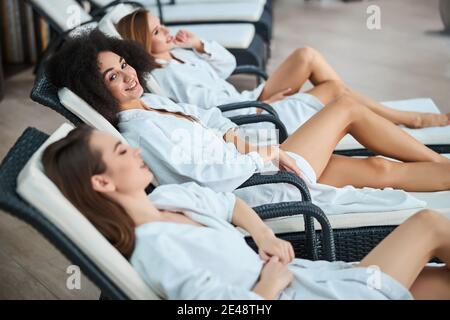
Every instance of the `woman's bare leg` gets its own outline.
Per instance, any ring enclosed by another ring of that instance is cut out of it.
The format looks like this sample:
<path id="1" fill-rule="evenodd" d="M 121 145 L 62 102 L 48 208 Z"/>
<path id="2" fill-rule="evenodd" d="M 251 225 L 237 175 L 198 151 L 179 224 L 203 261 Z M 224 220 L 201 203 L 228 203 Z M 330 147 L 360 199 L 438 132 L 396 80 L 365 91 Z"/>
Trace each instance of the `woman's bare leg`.
<path id="1" fill-rule="evenodd" d="M 358 158 L 348 157 L 336 155 L 332 155 L 326 167 L 321 175 L 318 179 L 319 183 L 325 184 L 337 187 L 342 187 L 349 185 L 359 188 L 367 187 L 378 188 L 390 187 L 396 189 L 401 189 L 411 192 L 429 192 L 445 190 L 450 190 L 450 163 L 417 162 L 405 163 L 388 160 L 380 157 Z"/>
<path id="2" fill-rule="evenodd" d="M 410 128 L 420 128 L 438 126 L 445 126 L 450 124 L 450 113 L 446 114 L 425 113 L 401 111 L 389 108 L 375 101 L 352 90 L 348 89 L 350 95 L 360 102 L 368 107 L 373 111 L 379 115 L 391 121 L 396 124 L 402 124 Z"/>
<path id="3" fill-rule="evenodd" d="M 361 106 L 352 98 L 343 96 L 320 111 L 294 132 L 281 146 L 283 150 L 297 153 L 306 159 L 314 169 L 319 182 L 335 186 L 352 185 L 363 187 L 368 186 L 380 188 L 393 186 L 411 191 L 427 191 L 446 190 L 450 188 L 450 160 L 429 149 L 389 121 L 374 113 L 366 107 Z M 386 161 L 380 164 L 383 160 L 365 159 L 356 159 L 348 157 L 340 157 L 331 154 L 342 137 L 348 133 L 352 134 L 360 143 L 379 154 L 399 160 L 418 163 L 396 163 Z"/>
<path id="4" fill-rule="evenodd" d="M 291 93 L 297 93 L 308 79 L 315 85 L 319 85 L 327 81 L 342 81 L 338 74 L 334 70 L 317 51 L 308 47 L 297 49 L 290 55 L 283 62 L 272 74 L 268 79 L 259 100 L 266 100 L 273 95 L 286 89 L 291 88 Z M 327 104 L 332 101 L 323 97 L 322 103 Z M 330 97 L 336 96 L 334 92 L 330 91 L 329 93 Z M 330 90 L 335 88 L 329 88 Z"/>
<path id="5" fill-rule="evenodd" d="M 422 272 L 425 266 L 431 258 L 437 257 L 446 264 L 447 268 L 450 264 L 450 220 L 443 216 L 435 212 L 428 210 L 423 210 L 408 219 L 398 227 L 370 252 L 361 262 L 359 266 L 365 267 L 376 266 L 383 272 L 389 275 L 414 292 L 422 298 L 427 298 L 427 294 L 433 295 L 433 293 L 426 292 L 420 288 L 426 285 L 432 285 L 430 275 Z M 439 298 L 448 298 L 448 290 Z"/>
<path id="6" fill-rule="evenodd" d="M 352 90 L 345 86 L 341 78 L 321 54 L 316 50 L 309 47 L 297 49 L 286 59 L 282 63 L 269 78 L 259 99 L 260 100 L 266 100 L 273 95 L 290 87 L 292 93 L 298 92 L 308 79 L 315 87 L 327 83 L 325 91 L 307 92 L 315 95 L 325 106 L 345 92 L 353 96 L 356 100 L 370 108 L 374 112 L 396 124 L 402 124 L 412 128 L 418 128 L 434 126 L 442 126 L 450 124 L 450 114 L 442 115 L 438 114 L 401 111 L 389 108 L 375 101 Z"/>
<path id="7" fill-rule="evenodd" d="M 304 157 L 313 167 L 319 178 L 328 163 L 335 147 L 345 134 L 349 133 L 365 146 L 381 155 L 404 161 L 431 162 L 450 162 L 446 158 L 428 148 L 389 121 L 374 113 L 367 108 L 359 105 L 354 99 L 343 96 L 320 111 L 294 132 L 280 147 L 284 150 L 294 152 Z"/>
<path id="8" fill-rule="evenodd" d="M 442 266 L 438 267 L 425 267 L 421 272 L 411 287 L 410 290 L 415 299 L 434 299 L 432 300 L 443 299 L 450 300 L 450 269 L 446 266 Z"/>

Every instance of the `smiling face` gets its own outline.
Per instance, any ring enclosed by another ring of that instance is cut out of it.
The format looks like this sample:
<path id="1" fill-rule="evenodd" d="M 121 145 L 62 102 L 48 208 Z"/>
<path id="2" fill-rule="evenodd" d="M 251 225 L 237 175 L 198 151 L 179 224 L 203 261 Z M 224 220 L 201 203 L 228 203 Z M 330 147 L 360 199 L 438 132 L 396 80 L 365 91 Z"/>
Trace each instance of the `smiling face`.
<path id="1" fill-rule="evenodd" d="M 170 30 L 160 23 L 160 19 L 148 12 L 147 15 L 147 19 L 148 27 L 150 31 L 151 35 L 151 54 L 156 55 L 163 53 L 169 52 L 171 50 L 175 47 L 174 41 L 175 37 L 170 34 Z"/>
<path id="2" fill-rule="evenodd" d="M 122 105 L 126 103 L 140 98 L 144 91 L 139 81 L 135 69 L 129 65 L 127 63 L 122 57 L 110 51 L 101 51 L 98 56 L 98 66 L 104 82 L 106 86 L 115 99 Z"/>
<path id="3" fill-rule="evenodd" d="M 140 149 L 124 144 L 118 139 L 111 135 L 100 131 L 94 130 L 89 140 L 89 145 L 90 149 L 100 152 L 102 160 L 106 167 L 105 172 L 95 176 L 91 179 L 95 190 L 111 191 L 117 192 L 121 194 L 132 194 L 144 190 L 150 184 L 153 179 L 153 174 L 145 164 L 140 155 Z M 100 188 L 96 184 L 103 184 L 104 189 Z"/>

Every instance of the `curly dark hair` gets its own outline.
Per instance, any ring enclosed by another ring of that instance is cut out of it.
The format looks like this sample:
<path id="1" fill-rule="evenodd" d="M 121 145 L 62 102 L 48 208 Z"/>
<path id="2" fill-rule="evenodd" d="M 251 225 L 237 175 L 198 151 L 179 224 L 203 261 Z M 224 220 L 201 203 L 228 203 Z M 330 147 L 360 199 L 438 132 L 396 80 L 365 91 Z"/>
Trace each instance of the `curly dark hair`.
<path id="1" fill-rule="evenodd" d="M 115 99 L 107 88 L 100 72 L 97 58 L 99 53 L 103 51 L 111 51 L 124 58 L 131 67 L 135 68 L 140 84 L 145 85 L 144 75 L 159 66 L 154 60 L 139 43 L 133 41 L 123 40 L 106 36 L 100 30 L 94 30 L 89 33 L 81 35 L 66 41 L 60 49 L 48 61 L 45 66 L 45 72 L 51 82 L 59 88 L 66 87 L 82 98 L 94 108 L 112 124 L 117 127 L 118 121 L 117 114 L 120 110 L 118 101 Z"/>

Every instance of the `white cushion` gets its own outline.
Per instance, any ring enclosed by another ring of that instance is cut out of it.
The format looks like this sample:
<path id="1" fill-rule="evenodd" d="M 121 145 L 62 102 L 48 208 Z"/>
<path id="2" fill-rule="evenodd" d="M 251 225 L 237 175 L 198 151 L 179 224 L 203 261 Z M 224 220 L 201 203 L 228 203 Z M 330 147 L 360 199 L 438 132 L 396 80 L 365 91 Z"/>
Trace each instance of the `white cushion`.
<path id="1" fill-rule="evenodd" d="M 86 102 L 77 95 L 67 88 L 61 88 L 58 92 L 58 96 L 60 100 L 61 104 L 77 116 L 85 123 L 101 131 L 107 132 L 120 139 L 123 143 L 127 143 L 126 141 L 116 128 L 110 123 L 101 115 L 95 110 Z"/>
<path id="2" fill-rule="evenodd" d="M 243 49 L 247 49 L 250 45 L 255 35 L 255 28 L 253 24 L 247 23 L 235 23 L 231 24 L 209 24 L 187 25 L 183 25 L 169 26 L 170 33 L 174 34 L 181 29 L 187 29 L 193 32 L 201 38 L 207 40 L 212 40 L 216 41 L 223 46 L 227 48 Z M 120 19 L 137 9 L 127 5 L 121 4 L 116 6 L 103 17 L 98 24 L 99 30 L 108 35 L 114 37 L 121 38 L 115 26 L 120 20 Z"/>
<path id="3" fill-rule="evenodd" d="M 327 215 L 333 229 L 341 229 L 365 227 L 378 226 L 396 226 L 400 224 L 412 215 L 418 211 L 418 209 L 403 210 L 380 212 L 373 212 L 369 213 L 365 212 L 340 214 L 334 215 Z M 435 210 L 450 218 L 450 191 L 442 191 L 438 192 L 410 192 L 411 195 L 427 203 L 427 208 Z M 304 231 L 304 225 L 303 216 L 299 215 L 296 216 L 284 217 L 265 220 L 266 223 L 272 228 L 275 233 L 297 232 Z M 315 225 L 316 229 L 322 229 L 316 220 Z M 446 158 L 450 158 L 450 154 L 445 154 Z M 245 235 L 247 233 L 242 231 Z"/>
<path id="4" fill-rule="evenodd" d="M 168 5 L 163 7 L 163 16 L 165 22 L 196 22 L 227 21 L 238 21 L 255 22 L 259 21 L 264 9 L 264 4 L 256 2 L 236 2 L 231 2 L 215 3 L 192 3 L 186 4 Z M 154 5 L 146 5 L 147 8 L 157 13 L 157 7 Z"/>
<path id="5" fill-rule="evenodd" d="M 150 74 L 149 74 L 145 76 L 146 82 L 146 86 L 149 91 L 155 94 L 163 97 L 167 97 L 168 96 L 166 93 L 160 86 L 154 77 Z"/>
<path id="6" fill-rule="evenodd" d="M 107 15 L 100 20 L 100 21 L 98 25 L 98 29 L 102 32 L 108 36 L 121 39 L 121 37 L 116 28 L 112 20 L 107 18 Z"/>
<path id="7" fill-rule="evenodd" d="M 118 4 L 118 5 L 111 7 L 107 13 L 102 17 L 101 21 L 104 20 L 109 20 L 114 24 L 118 23 L 120 19 L 121 19 L 125 16 L 139 9 L 140 8 L 127 4 Z"/>
<path id="8" fill-rule="evenodd" d="M 168 27 L 172 34 L 176 34 L 177 31 L 181 29 L 186 29 L 191 31 L 201 38 L 207 40 L 213 40 L 225 47 L 231 49 L 247 49 L 250 45 L 255 36 L 255 29 L 254 25 L 247 23 L 233 23 L 231 24 L 216 24 L 204 25 L 200 24 L 188 25 L 182 25 L 168 26 Z"/>
<path id="9" fill-rule="evenodd" d="M 30 0 L 31 3 L 35 5 L 39 8 L 54 21 L 64 31 L 72 29 L 81 24 L 92 19 L 92 18 L 79 4 L 76 0 L 60 0 L 56 1 L 40 0 Z"/>
<path id="10" fill-rule="evenodd" d="M 376 226 L 396 226 L 400 224 L 409 217 L 418 211 L 418 209 L 408 209 L 410 210 L 389 211 L 383 212 L 361 213 L 353 213 L 334 215 L 327 215 L 333 229 L 341 229 Z M 413 195 L 421 200 L 427 201 L 429 209 L 434 209 L 450 218 L 450 191 L 441 191 L 443 192 L 425 193 L 413 193 Z M 265 221 L 276 233 L 297 232 L 304 231 L 304 224 L 302 215 L 270 219 Z M 316 229 L 321 229 L 320 225 L 315 221 Z"/>
<path id="11" fill-rule="evenodd" d="M 415 138 L 425 144 L 433 145 L 434 144 L 450 144 L 450 126 L 443 127 L 435 127 L 419 129 L 412 129 L 401 127 L 407 132 Z M 383 104 L 394 109 L 405 111 L 430 112 L 431 113 L 441 113 L 431 98 L 418 98 L 416 99 L 412 99 L 395 101 L 385 102 Z M 361 149 L 365 148 L 350 135 L 346 135 L 339 143 L 335 150 Z"/>
<path id="12" fill-rule="evenodd" d="M 52 223 L 59 229 L 104 272 L 128 296 L 133 299 L 159 299 L 140 277 L 130 264 L 62 194 L 56 186 L 47 177 L 43 172 L 41 157 L 44 150 L 48 145 L 64 137 L 74 128 L 68 124 L 64 124 L 51 135 L 51 136 L 36 152 L 30 159 L 18 176 L 17 192 L 27 201 L 35 207 Z"/>

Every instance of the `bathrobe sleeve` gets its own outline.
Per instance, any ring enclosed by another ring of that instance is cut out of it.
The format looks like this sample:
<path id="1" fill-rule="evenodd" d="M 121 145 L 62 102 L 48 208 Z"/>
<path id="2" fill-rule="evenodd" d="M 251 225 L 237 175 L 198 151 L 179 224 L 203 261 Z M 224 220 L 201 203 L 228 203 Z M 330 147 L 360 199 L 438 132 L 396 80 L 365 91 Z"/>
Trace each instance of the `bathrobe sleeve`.
<path id="1" fill-rule="evenodd" d="M 133 141 L 137 141 L 137 145 L 141 148 L 141 155 L 145 161 L 156 175 L 157 179 L 160 184 L 174 183 L 182 183 L 190 181 L 194 181 L 203 186 L 208 187 L 216 191 L 221 191 L 230 192 L 234 190 L 253 175 L 256 171 L 261 169 L 265 165 L 262 159 L 256 152 L 252 152 L 238 159 L 225 157 L 224 161 L 210 161 L 210 157 L 204 155 L 206 151 L 203 147 L 182 139 L 189 139 L 189 135 L 182 137 L 173 137 L 162 134 L 149 120 L 141 123 L 135 123 L 134 128 Z M 201 161 L 192 161 L 197 156 Z M 218 154 L 222 151 L 207 149 L 212 152 L 218 151 Z"/>
<path id="2" fill-rule="evenodd" d="M 202 40 L 204 45 L 204 49 L 205 53 L 199 53 L 198 51 L 194 50 L 195 53 L 209 64 L 216 72 L 222 79 L 227 79 L 232 73 L 236 67 L 236 60 L 234 56 L 225 48 L 218 43 L 214 41 L 210 41 Z"/>
<path id="3" fill-rule="evenodd" d="M 162 297 L 168 299 L 188 299 L 197 300 L 201 299 L 228 300 L 247 300 L 263 299 L 259 295 L 245 288 L 225 282 L 223 278 L 220 274 L 212 274 L 209 270 L 199 267 L 199 263 L 191 258 L 186 252 L 186 247 L 192 245 L 183 239 L 184 243 L 178 243 L 182 240 L 177 240 L 175 235 L 166 235 L 162 234 L 155 239 L 154 237 L 149 238 L 149 244 L 144 246 L 142 244 L 133 255 L 133 265 L 151 288 L 155 290 Z M 139 241 L 146 241 L 146 237 L 139 237 Z M 195 244 L 193 250 L 195 250 Z"/>
<path id="4" fill-rule="evenodd" d="M 189 182 L 187 183 L 179 184 L 163 185 L 156 188 L 149 196 L 152 201 L 160 207 L 172 210 L 191 211 L 203 216 L 208 216 L 231 223 L 237 196 L 230 192 L 216 192 L 209 188 L 203 187 L 194 182 Z"/>

